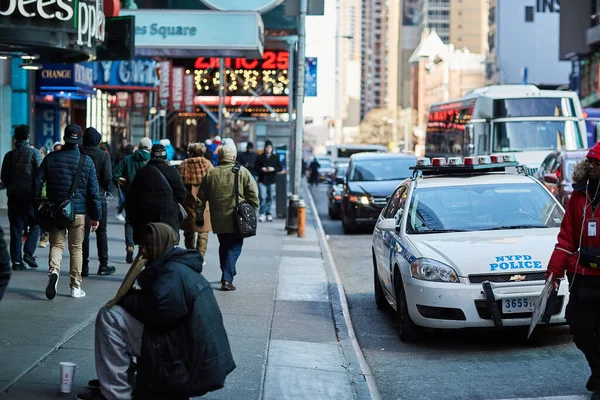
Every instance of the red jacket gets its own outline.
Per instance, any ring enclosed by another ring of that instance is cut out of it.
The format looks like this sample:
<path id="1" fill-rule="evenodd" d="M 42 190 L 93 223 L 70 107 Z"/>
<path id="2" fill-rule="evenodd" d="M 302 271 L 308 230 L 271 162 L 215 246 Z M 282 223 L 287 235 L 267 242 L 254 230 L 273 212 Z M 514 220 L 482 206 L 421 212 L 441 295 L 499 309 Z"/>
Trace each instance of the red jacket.
<path id="1" fill-rule="evenodd" d="M 586 198 L 585 188 L 584 190 L 575 190 L 568 202 L 564 218 L 558 236 L 558 240 L 548 265 L 547 276 L 553 271 L 555 277 L 562 277 L 565 271 L 578 274 L 587 275 L 600 276 L 600 269 L 595 268 L 585 267 L 579 263 L 579 247 L 596 247 L 600 248 L 600 205 L 594 211 Z M 588 223 L 595 219 L 596 221 L 596 232 L 595 236 L 588 236 Z M 585 221 L 583 221 L 584 211 L 585 207 Z"/>

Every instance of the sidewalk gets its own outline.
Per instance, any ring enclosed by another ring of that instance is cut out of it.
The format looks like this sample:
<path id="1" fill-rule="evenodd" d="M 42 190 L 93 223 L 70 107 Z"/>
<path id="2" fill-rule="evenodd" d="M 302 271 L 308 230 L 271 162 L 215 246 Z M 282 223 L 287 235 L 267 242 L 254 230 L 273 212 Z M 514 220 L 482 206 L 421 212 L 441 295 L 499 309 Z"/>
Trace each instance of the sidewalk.
<path id="1" fill-rule="evenodd" d="M 238 265 L 238 275 L 235 281 L 238 290 L 234 292 L 219 292 L 218 242 L 215 235 L 210 235 L 204 275 L 212 284 L 223 315 L 237 367 L 228 378 L 224 389 L 205 395 L 205 399 L 370 399 L 366 382 L 349 339 L 333 272 L 325 254 L 327 250 L 309 204 L 306 235 L 303 239 L 286 235 L 283 220 L 260 224 L 257 237 L 246 239 Z M 91 241 L 90 277 L 84 279 L 83 287 L 87 294 L 85 299 L 71 299 L 68 295 L 68 252 L 65 253 L 57 297 L 51 302 L 44 297 L 47 277 L 48 249 L 37 249 L 39 269 L 14 273 L 4 298 L 0 303 L 0 399 L 73 399 L 74 394 L 59 394 L 59 361 L 71 361 L 77 364 L 73 393 L 83 390 L 88 380 L 95 377 L 94 356 L 94 321 L 97 310 L 114 295 L 129 266 L 125 262 L 125 247 L 123 237 L 123 225 L 114 218 L 114 203 L 109 203 L 109 251 L 111 263 L 117 267 L 117 274 L 107 277 L 94 276 L 97 266 L 95 239 Z M 8 222 L 4 211 L 0 217 L 0 224 L 7 233 Z"/>

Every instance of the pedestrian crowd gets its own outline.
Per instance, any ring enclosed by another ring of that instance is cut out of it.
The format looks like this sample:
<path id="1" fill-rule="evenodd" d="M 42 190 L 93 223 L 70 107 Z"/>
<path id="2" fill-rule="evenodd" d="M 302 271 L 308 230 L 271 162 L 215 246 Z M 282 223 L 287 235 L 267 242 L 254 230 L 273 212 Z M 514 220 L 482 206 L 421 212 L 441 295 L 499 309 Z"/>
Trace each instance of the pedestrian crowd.
<path id="1" fill-rule="evenodd" d="M 185 152 L 173 148 L 168 140 L 153 143 L 149 138 L 142 138 L 135 149 L 124 140 L 112 159 L 102 140 L 102 134 L 93 127 L 66 126 L 62 142 L 55 143 L 52 149 L 35 149 L 29 143 L 29 127 L 22 125 L 14 129 L 15 148 L 6 154 L 2 163 L 1 180 L 7 191 L 10 229 L 10 245 L 8 249 L 0 228 L 0 300 L 5 292 L 12 272 L 38 267 L 35 255 L 36 247 L 49 247 L 49 264 L 46 297 L 52 301 L 59 291 L 59 280 L 65 246 L 69 252 L 69 295 L 76 299 L 86 297 L 82 282 L 90 273 L 90 235 L 95 232 L 98 258 L 97 275 L 113 275 L 117 269 L 109 263 L 108 227 L 108 204 L 114 184 L 120 195 L 116 218 L 124 224 L 126 262 L 131 265 L 118 293 L 97 315 L 95 337 L 97 379 L 89 381 L 90 392 L 77 396 L 82 399 L 186 399 L 222 388 L 226 377 L 235 367 L 220 311 L 210 285 L 202 274 L 210 231 L 215 233 L 219 242 L 219 260 L 221 271 L 221 291 L 235 291 L 236 266 L 245 239 L 256 234 L 256 221 L 273 221 L 272 200 L 277 175 L 282 168 L 271 142 L 267 140 L 262 154 L 255 153 L 251 142 L 239 156 L 234 140 L 217 137 L 204 143 L 191 143 Z M 178 247 L 182 230 L 186 249 Z M 178 168 L 171 165 L 171 160 L 182 160 Z"/>

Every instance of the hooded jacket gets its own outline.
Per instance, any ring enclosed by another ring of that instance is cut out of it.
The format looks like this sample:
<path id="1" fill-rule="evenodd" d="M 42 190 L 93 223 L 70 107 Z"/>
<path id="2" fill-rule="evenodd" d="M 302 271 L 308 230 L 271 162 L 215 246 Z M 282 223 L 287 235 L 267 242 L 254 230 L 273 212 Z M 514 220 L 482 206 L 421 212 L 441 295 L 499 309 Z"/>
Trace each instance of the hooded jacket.
<path id="1" fill-rule="evenodd" d="M 139 243 L 139 234 L 144 225 L 153 222 L 161 222 L 171 226 L 178 233 L 180 229 L 180 216 L 178 203 L 184 203 L 187 193 L 186 189 L 176 169 L 168 164 L 167 160 L 151 159 L 147 165 L 139 169 L 131 186 L 131 191 L 128 196 L 126 204 L 127 217 L 133 228 L 135 243 Z M 159 173 L 157 169 L 164 175 L 170 186 L 169 188 Z"/>
<path id="2" fill-rule="evenodd" d="M 138 362 L 137 397 L 145 399 L 155 399 L 174 398 L 178 395 L 189 396 L 201 396 L 210 391 L 218 390 L 224 386 L 226 376 L 235 368 L 235 364 L 219 307 L 209 283 L 202 275 L 202 258 L 197 251 L 173 248 L 151 263 L 140 274 L 137 281 L 142 290 L 131 290 L 119 303 L 128 313 L 144 324 L 141 356 Z"/>
<path id="3" fill-rule="evenodd" d="M 8 197 L 12 200 L 30 202 L 34 179 L 37 170 L 42 163 L 43 159 L 39 150 L 30 147 L 29 141 L 17 141 L 16 148 L 5 155 L 2 165 L 1 176 L 2 181 L 7 190 Z"/>
<path id="4" fill-rule="evenodd" d="M 102 215 L 101 203 L 95 166 L 91 159 L 80 151 L 76 145 L 65 145 L 61 151 L 52 152 L 46 156 L 36 173 L 34 187 L 34 206 L 38 206 L 42 200 L 42 190 L 45 182 L 47 200 L 56 207 L 71 197 L 70 188 L 74 180 L 80 157 L 85 157 L 83 170 L 73 199 L 75 214 L 88 214 L 92 220 L 99 221 Z"/>
<path id="5" fill-rule="evenodd" d="M 94 128 L 90 127 L 85 130 L 83 137 L 83 145 L 81 148 L 81 153 L 88 155 L 94 163 L 98 179 L 99 187 L 101 196 L 105 197 L 106 192 L 110 192 L 110 186 L 112 178 L 112 168 L 109 155 L 98 147 L 101 140 L 101 134 Z"/>
<path id="6" fill-rule="evenodd" d="M 123 187 L 123 191 L 126 197 L 129 195 L 133 181 L 138 170 L 144 166 L 150 159 L 150 152 L 145 150 L 137 150 L 132 154 L 125 157 L 115 168 L 113 172 L 113 181 L 116 186 L 120 178 L 125 178 L 126 182 Z"/>
<path id="7" fill-rule="evenodd" d="M 547 276 L 553 272 L 555 277 L 562 277 L 565 271 L 571 273 L 585 275 L 600 276 L 600 269 L 582 266 L 580 255 L 580 248 L 597 248 L 600 252 L 600 207 L 598 207 L 600 196 L 600 189 L 597 182 L 589 181 L 588 173 L 589 165 L 587 160 L 582 160 L 575 166 L 573 174 L 573 193 L 568 203 L 558 236 L 558 240 L 548 265 Z M 595 235 L 588 234 L 594 231 L 588 232 L 590 225 L 596 223 Z M 596 201 L 592 201 L 596 195 Z"/>

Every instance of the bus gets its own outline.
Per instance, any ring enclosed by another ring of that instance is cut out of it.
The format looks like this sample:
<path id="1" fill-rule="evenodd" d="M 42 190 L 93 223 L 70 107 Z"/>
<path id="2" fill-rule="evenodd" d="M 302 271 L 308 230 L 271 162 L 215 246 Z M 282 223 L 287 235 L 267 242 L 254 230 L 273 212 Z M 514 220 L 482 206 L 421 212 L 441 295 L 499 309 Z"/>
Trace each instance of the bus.
<path id="1" fill-rule="evenodd" d="M 347 144 L 345 145 L 337 145 L 327 146 L 327 156 L 329 156 L 335 164 L 342 163 L 348 163 L 352 155 L 357 153 L 368 152 L 388 153 L 388 147 L 381 145 L 375 145 L 363 144 L 359 145 Z"/>
<path id="2" fill-rule="evenodd" d="M 519 162 L 525 166 L 530 174 L 535 173 L 548 153 L 555 150 L 576 150 L 588 147 L 587 134 L 581 106 L 577 94 L 573 92 L 550 90 L 541 90 L 533 85 L 493 85 L 473 90 L 461 98 L 454 101 L 433 104 L 430 108 L 426 127 L 425 150 L 425 157 L 442 157 L 498 154 L 505 153 L 514 154 Z"/>

